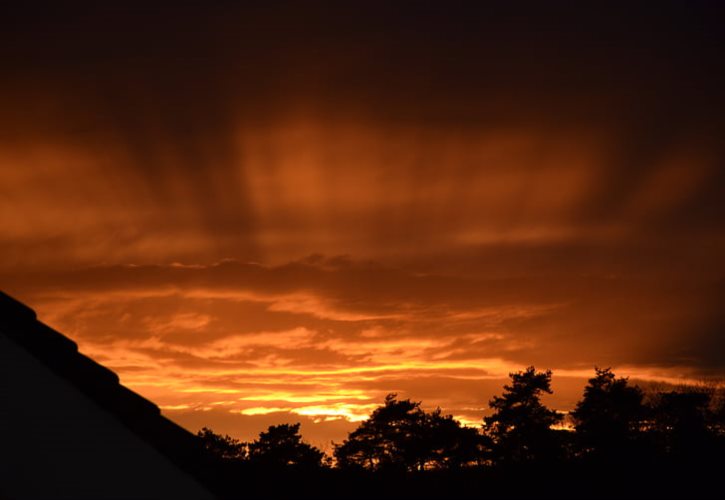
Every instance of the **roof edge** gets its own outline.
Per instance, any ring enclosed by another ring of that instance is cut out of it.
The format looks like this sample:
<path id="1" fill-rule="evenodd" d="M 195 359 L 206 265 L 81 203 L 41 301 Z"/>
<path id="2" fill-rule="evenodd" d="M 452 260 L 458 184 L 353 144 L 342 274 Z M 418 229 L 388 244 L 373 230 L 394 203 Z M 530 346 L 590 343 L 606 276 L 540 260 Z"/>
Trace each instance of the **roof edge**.
<path id="1" fill-rule="evenodd" d="M 8 317 L 15 320 L 28 321 L 33 321 L 37 319 L 37 313 L 31 308 L 14 298 L 0 290 L 0 315 Z"/>
<path id="2" fill-rule="evenodd" d="M 34 310 L 0 290 L 0 333 L 27 351 L 56 375 L 68 382 L 100 408 L 108 412 L 127 428 L 185 472 L 195 478 L 211 492 L 214 486 L 209 482 L 203 467 L 206 457 L 202 444 L 197 436 L 162 415 L 156 404 L 121 384 L 116 373 L 79 352 L 77 344 L 69 338 L 38 320 Z"/>

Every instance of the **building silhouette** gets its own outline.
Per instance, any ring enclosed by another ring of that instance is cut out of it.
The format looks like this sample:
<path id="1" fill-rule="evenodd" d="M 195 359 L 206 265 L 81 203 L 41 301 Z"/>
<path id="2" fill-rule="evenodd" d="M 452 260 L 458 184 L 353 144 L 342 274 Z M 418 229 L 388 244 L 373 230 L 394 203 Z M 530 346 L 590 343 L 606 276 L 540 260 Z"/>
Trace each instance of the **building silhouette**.
<path id="1" fill-rule="evenodd" d="M 203 484 L 198 472 L 203 459 L 198 439 L 192 434 L 162 416 L 158 406 L 119 384 L 118 375 L 78 352 L 76 343 L 37 320 L 33 310 L 0 291 L 0 444 L 0 498 L 16 499 L 29 498 L 145 498 L 204 499 L 215 497 Z"/>

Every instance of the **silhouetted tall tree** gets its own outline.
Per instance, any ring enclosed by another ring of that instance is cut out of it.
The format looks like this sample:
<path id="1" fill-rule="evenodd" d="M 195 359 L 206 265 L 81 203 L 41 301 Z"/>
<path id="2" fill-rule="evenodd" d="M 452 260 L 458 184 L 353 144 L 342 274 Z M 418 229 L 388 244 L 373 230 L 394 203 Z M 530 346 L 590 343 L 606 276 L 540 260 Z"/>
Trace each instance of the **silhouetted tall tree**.
<path id="1" fill-rule="evenodd" d="M 510 374 L 512 384 L 504 386 L 504 393 L 501 397 L 495 396 L 488 404 L 494 411 L 493 415 L 484 418 L 484 433 L 493 440 L 493 460 L 505 463 L 517 463 L 558 457 L 557 437 L 551 426 L 559 422 L 562 417 L 542 404 L 540 400 L 542 393 L 551 393 L 551 371 L 537 372 L 532 365 L 524 371 Z"/>
<path id="2" fill-rule="evenodd" d="M 609 455 L 623 452 L 635 441 L 646 409 L 643 404 L 643 394 L 639 387 L 629 385 L 627 378 L 617 378 L 610 368 L 603 369 L 595 368 L 595 377 L 589 379 L 582 399 L 571 414 L 574 420 L 578 439 L 582 446 L 584 452 Z"/>
<path id="3" fill-rule="evenodd" d="M 204 449 L 208 451 L 212 456 L 223 459 L 230 459 L 241 460 L 246 458 L 246 444 L 227 435 L 216 434 L 210 428 L 204 427 L 196 433 L 202 442 Z"/>
<path id="4" fill-rule="evenodd" d="M 334 455 L 340 467 L 358 467 L 374 470 L 396 468 L 410 470 L 418 468 L 426 461 L 425 445 L 421 435 L 426 415 L 420 407 L 420 402 L 413 402 L 408 399 L 399 401 L 396 394 L 390 394 L 385 397 L 384 405 L 375 409 L 367 420 L 361 423 L 359 427 L 349 434 L 348 439 L 335 447 Z"/>
<path id="5" fill-rule="evenodd" d="M 692 457 L 701 458 L 703 454 L 708 453 L 710 444 L 714 442 L 715 432 L 709 428 L 711 393 L 695 388 L 684 388 L 684 390 L 665 392 L 658 394 L 653 405 L 654 422 L 655 428 L 665 449 L 666 453 L 683 458 Z"/>
<path id="6" fill-rule="evenodd" d="M 450 415 L 444 416 L 439 409 L 428 414 L 420 408 L 420 402 L 413 402 L 408 399 L 399 401 L 395 394 L 389 394 L 385 399 L 384 405 L 374 410 L 370 417 L 349 435 L 347 440 L 335 447 L 335 457 L 340 468 L 360 468 L 372 470 L 394 469 L 411 471 L 429 468 L 450 469 L 480 463 L 483 458 L 483 438 L 476 429 L 464 427 Z"/>
<path id="7" fill-rule="evenodd" d="M 308 468 L 320 467 L 324 465 L 324 453 L 317 448 L 303 441 L 299 433 L 300 423 L 270 426 L 266 432 L 261 432 L 258 439 L 248 444 L 248 455 L 250 462 L 273 467 L 279 467 L 290 466 Z"/>
<path id="8" fill-rule="evenodd" d="M 437 409 L 425 416 L 424 435 L 426 454 L 426 465 L 441 469 L 454 469 L 469 465 L 481 465 L 488 447 L 488 441 L 480 433 L 478 429 L 463 426 L 450 415 L 442 415 L 441 410 Z"/>

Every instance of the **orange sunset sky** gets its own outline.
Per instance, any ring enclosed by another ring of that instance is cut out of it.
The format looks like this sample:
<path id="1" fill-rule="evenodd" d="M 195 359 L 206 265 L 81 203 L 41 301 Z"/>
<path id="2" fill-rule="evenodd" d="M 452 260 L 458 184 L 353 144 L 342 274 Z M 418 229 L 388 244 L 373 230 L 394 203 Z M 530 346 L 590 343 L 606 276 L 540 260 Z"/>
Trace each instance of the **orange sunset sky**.
<path id="1" fill-rule="evenodd" d="M 0 287 L 37 310 L 40 319 L 77 341 L 82 351 L 119 374 L 123 383 L 157 403 L 166 415 L 195 432 L 203 425 L 247 440 L 274 423 L 302 421 L 302 436 L 327 449 L 393 391 L 477 425 L 510 372 L 530 365 L 554 370 L 552 407 L 572 409 L 595 365 L 613 367 L 616 373 L 640 380 L 695 381 L 725 377 L 725 217 L 724 9 L 718 2 L 649 2 L 580 7 L 577 3 L 371 2 L 185 2 L 104 2 L 0 7 Z"/>

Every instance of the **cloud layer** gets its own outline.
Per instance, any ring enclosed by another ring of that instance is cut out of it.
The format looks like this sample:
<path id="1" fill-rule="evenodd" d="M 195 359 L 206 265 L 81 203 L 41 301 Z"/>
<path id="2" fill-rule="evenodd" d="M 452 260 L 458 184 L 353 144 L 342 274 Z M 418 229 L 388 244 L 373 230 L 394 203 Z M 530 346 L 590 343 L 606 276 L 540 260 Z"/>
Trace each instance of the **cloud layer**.
<path id="1" fill-rule="evenodd" d="M 21 5 L 2 7 L 0 103 L 0 284 L 40 311 L 42 318 L 79 341 L 84 350 L 119 372 L 126 381 L 192 427 L 206 415 L 233 434 L 250 435 L 252 426 L 284 417 L 304 420 L 315 436 L 338 435 L 390 391 L 398 391 L 476 422 L 508 372 L 533 363 L 561 374 L 557 405 L 570 407 L 593 364 L 616 366 L 624 375 L 673 378 L 723 377 L 724 217 L 723 70 L 723 6 L 695 1 L 621 6 L 524 5 L 418 2 L 414 6 L 385 2 L 228 4 L 104 2 L 41 10 Z"/>
<path id="2" fill-rule="evenodd" d="M 254 436 L 256 423 L 305 418 L 316 437 L 324 436 L 327 428 L 338 440 L 352 423 L 365 417 L 389 391 L 420 399 L 430 406 L 439 406 L 472 424 L 480 420 L 490 396 L 499 391 L 508 374 L 530 364 L 554 369 L 557 393 L 551 403 L 561 409 L 571 409 L 593 365 L 616 366 L 622 375 L 671 381 L 723 376 L 717 332 L 718 311 L 705 299 L 718 291 L 692 282 L 674 283 L 668 289 L 648 278 L 561 275 L 553 287 L 551 278 L 493 278 L 415 273 L 377 263 L 313 256 L 277 267 L 229 260 L 212 265 L 101 266 L 54 273 L 5 273 L 3 280 L 38 311 L 48 323 L 71 335 L 86 353 L 120 373 L 124 382 L 161 404 L 162 408 L 185 424 L 196 425 L 200 411 L 238 435 Z M 214 415 L 230 413 L 237 421 Z"/>

